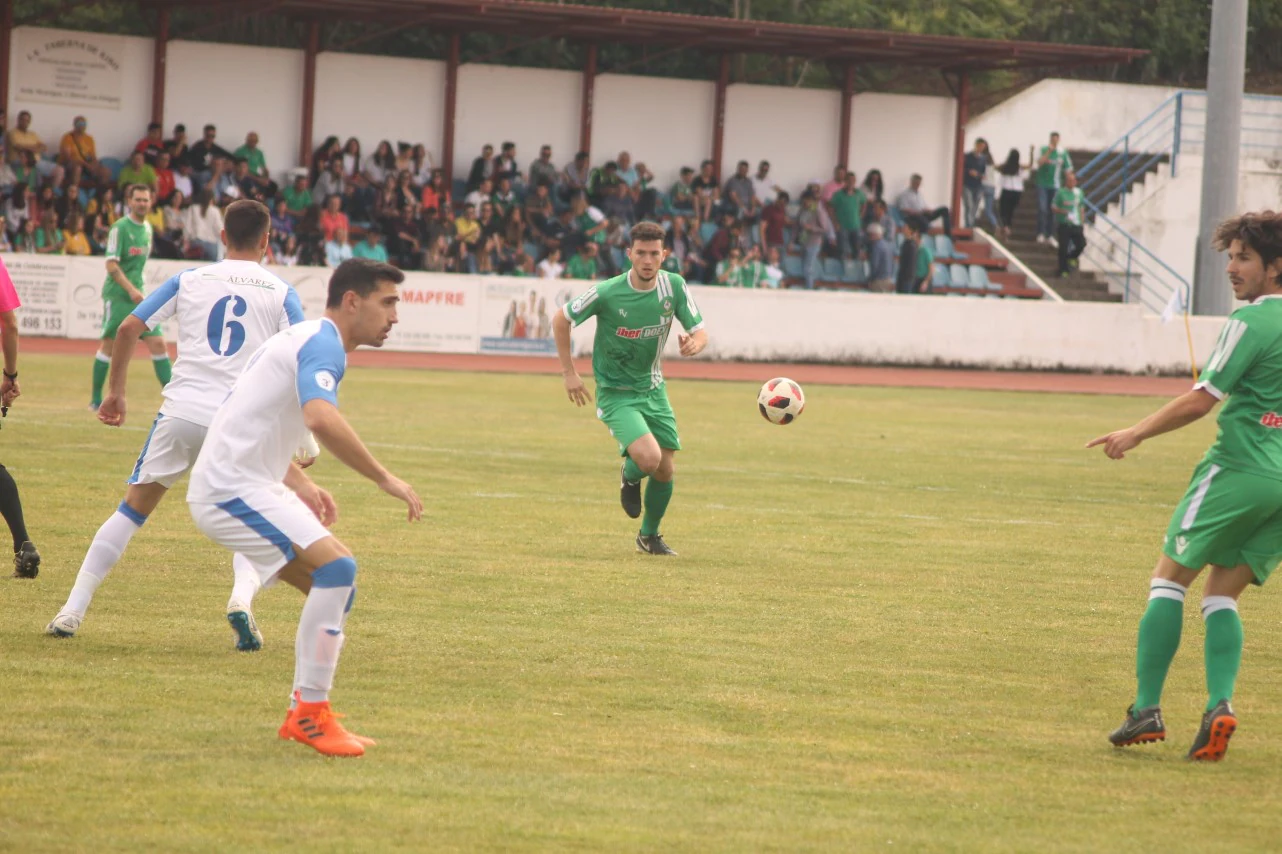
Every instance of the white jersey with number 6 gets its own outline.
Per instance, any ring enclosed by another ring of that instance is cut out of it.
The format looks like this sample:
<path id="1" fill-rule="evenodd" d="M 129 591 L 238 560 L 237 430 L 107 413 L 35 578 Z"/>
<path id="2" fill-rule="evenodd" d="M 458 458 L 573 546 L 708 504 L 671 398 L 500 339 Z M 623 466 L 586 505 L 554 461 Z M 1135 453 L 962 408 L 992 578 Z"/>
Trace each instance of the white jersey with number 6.
<path id="1" fill-rule="evenodd" d="M 275 333 L 304 320 L 299 297 L 292 287 L 254 262 L 226 260 L 175 275 L 143 300 L 132 312 L 150 329 L 176 315 L 178 319 L 178 356 L 170 382 L 164 387 L 161 414 L 207 427 L 255 351 Z"/>

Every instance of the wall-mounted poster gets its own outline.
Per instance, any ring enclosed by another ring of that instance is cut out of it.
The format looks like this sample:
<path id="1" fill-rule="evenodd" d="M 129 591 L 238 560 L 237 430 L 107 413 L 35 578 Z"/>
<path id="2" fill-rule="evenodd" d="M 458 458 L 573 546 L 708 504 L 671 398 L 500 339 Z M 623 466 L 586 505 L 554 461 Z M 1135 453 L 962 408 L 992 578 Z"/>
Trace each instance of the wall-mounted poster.
<path id="1" fill-rule="evenodd" d="M 121 105 L 123 83 L 122 64 L 126 40 L 117 36 L 25 27 L 14 30 L 13 61 L 16 85 L 12 95 L 14 100 L 31 101 L 78 107 L 118 110 Z"/>

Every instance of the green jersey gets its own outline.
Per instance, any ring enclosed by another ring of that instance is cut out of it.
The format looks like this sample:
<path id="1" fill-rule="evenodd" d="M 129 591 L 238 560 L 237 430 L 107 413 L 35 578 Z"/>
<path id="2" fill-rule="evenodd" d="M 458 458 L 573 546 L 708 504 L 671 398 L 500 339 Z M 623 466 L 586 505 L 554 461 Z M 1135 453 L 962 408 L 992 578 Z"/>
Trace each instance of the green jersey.
<path id="1" fill-rule="evenodd" d="M 862 212 L 867 201 L 867 197 L 863 190 L 857 188 L 852 192 L 847 192 L 844 188 L 833 194 L 830 201 L 840 227 L 847 231 L 859 231 L 862 227 Z"/>
<path id="2" fill-rule="evenodd" d="M 136 223 L 130 216 L 126 215 L 117 220 L 110 229 L 106 245 L 106 259 L 117 261 L 125 277 L 142 292 L 144 284 L 143 272 L 152 248 L 153 229 L 149 222 Z M 103 286 L 102 299 L 130 299 L 123 289 L 109 273 Z"/>
<path id="3" fill-rule="evenodd" d="M 632 286 L 630 273 L 618 276 L 593 287 L 565 306 L 564 315 L 576 326 L 594 315 L 597 319 L 593 353 L 593 371 L 598 388 L 647 392 L 664 385 L 661 367 L 662 353 L 675 317 L 687 332 L 692 333 L 703 327 L 703 320 L 683 278 L 675 274 L 659 272 L 653 289 L 639 291 Z"/>
<path id="4" fill-rule="evenodd" d="M 1056 212 L 1057 223 L 1062 224 L 1083 225 L 1082 217 L 1083 195 L 1081 188 L 1062 188 L 1057 191 L 1053 199 L 1052 206 L 1067 213 Z"/>
<path id="5" fill-rule="evenodd" d="M 1282 295 L 1263 297 L 1231 313 L 1196 386 L 1221 399 L 1228 398 L 1218 417 L 1218 435 L 1206 456 L 1206 461 L 1222 467 L 1282 480 Z"/>
<path id="6" fill-rule="evenodd" d="M 1066 150 L 1059 148 L 1052 150 L 1047 146 L 1042 148 L 1038 160 L 1042 157 L 1048 157 L 1048 162 L 1039 166 L 1035 174 L 1035 182 L 1038 187 L 1053 188 L 1059 188 L 1062 184 L 1063 172 L 1073 170 L 1070 156 Z"/>
<path id="7" fill-rule="evenodd" d="M 920 283 L 922 279 L 927 276 L 934 261 L 933 251 L 923 243 L 918 248 L 916 255 L 916 282 Z"/>

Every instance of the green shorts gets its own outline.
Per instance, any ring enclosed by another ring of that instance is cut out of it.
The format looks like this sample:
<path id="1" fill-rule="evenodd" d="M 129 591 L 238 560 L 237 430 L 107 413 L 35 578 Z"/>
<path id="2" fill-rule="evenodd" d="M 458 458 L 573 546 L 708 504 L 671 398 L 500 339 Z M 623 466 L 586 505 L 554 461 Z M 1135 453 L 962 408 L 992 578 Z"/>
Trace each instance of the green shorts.
<path id="1" fill-rule="evenodd" d="M 136 304 L 128 298 L 105 298 L 104 306 L 103 324 L 101 338 L 106 339 L 115 339 L 120 325 L 129 314 L 136 308 Z M 158 324 L 154 329 L 146 330 L 139 336 L 143 338 L 164 335 L 161 328 Z"/>
<path id="2" fill-rule="evenodd" d="M 1243 564 L 1249 565 L 1257 584 L 1263 584 L 1282 559 L 1282 480 L 1225 468 L 1204 460 L 1195 469 L 1187 491 L 1172 516 L 1164 542 L 1163 553 L 1182 566 L 1198 571 L 1207 564 L 1231 568 Z"/>
<path id="3" fill-rule="evenodd" d="M 661 448 L 680 450 L 681 446 L 674 414 L 667 397 L 665 387 L 661 386 L 648 392 L 636 392 L 598 387 L 597 416 L 608 428 L 619 445 L 620 456 L 626 456 L 627 448 L 636 440 L 647 434 L 653 434 Z"/>

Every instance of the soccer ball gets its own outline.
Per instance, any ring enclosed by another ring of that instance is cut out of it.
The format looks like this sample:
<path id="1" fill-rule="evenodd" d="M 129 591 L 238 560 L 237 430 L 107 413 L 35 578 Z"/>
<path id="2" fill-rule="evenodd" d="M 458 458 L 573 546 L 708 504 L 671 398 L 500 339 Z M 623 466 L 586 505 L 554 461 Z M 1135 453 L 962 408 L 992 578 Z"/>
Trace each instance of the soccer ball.
<path id="1" fill-rule="evenodd" d="M 758 398 L 759 411 L 764 418 L 773 424 L 784 425 L 791 423 L 802 413 L 805 403 L 804 393 L 798 383 L 783 377 L 769 380 L 762 386 Z"/>

